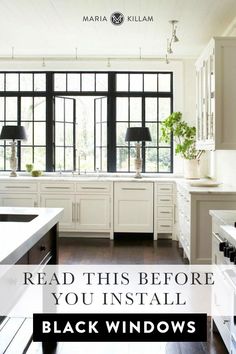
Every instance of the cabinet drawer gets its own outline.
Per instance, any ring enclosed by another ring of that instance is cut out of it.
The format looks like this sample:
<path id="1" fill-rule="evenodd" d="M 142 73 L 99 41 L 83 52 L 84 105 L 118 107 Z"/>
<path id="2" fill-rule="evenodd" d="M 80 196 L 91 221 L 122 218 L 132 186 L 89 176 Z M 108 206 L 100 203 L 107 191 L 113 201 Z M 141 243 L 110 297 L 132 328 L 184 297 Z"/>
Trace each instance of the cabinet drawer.
<path id="1" fill-rule="evenodd" d="M 157 192 L 158 196 L 160 194 L 172 194 L 173 192 L 173 184 L 171 183 L 158 183 L 157 186 Z"/>
<path id="2" fill-rule="evenodd" d="M 172 233 L 173 225 L 173 224 L 172 220 L 163 219 L 159 219 L 157 223 L 157 232 L 160 233 Z"/>
<path id="3" fill-rule="evenodd" d="M 10 182 L 6 181 L 8 182 L 1 182 L 0 185 L 0 191 L 4 191 L 9 193 L 22 192 L 36 192 L 38 188 L 37 187 L 37 183 L 33 183 L 29 182 L 30 183 L 20 182 Z"/>
<path id="4" fill-rule="evenodd" d="M 173 216 L 173 209 L 170 205 L 170 207 L 165 207 L 161 206 L 163 207 L 158 207 L 157 211 L 157 215 L 158 219 L 160 218 L 165 219 L 163 218 L 167 219 L 171 219 Z"/>
<path id="5" fill-rule="evenodd" d="M 111 189 L 112 184 L 111 183 L 103 182 L 85 182 L 81 183 L 77 183 L 76 186 L 76 191 L 83 193 L 107 193 L 111 192 L 112 187 Z"/>
<path id="6" fill-rule="evenodd" d="M 139 183 L 135 182 L 127 183 L 121 183 L 117 182 L 119 183 L 115 183 L 115 195 L 120 197 L 124 196 L 127 198 L 132 198 L 132 196 L 136 196 L 138 193 L 138 196 L 148 196 L 152 197 L 153 188 L 153 184 L 151 183 Z"/>
<path id="7" fill-rule="evenodd" d="M 166 205 L 173 205 L 173 196 L 171 195 L 158 195 L 157 198 L 157 204 Z"/>
<path id="8" fill-rule="evenodd" d="M 52 250 L 53 242 L 52 238 L 52 234 L 49 232 L 41 239 L 30 249 L 29 254 L 29 264 L 39 264 L 46 260 Z"/>
<path id="9" fill-rule="evenodd" d="M 40 186 L 40 190 L 46 192 L 73 192 L 75 189 L 74 183 L 72 182 L 65 182 L 61 183 L 56 182 L 58 183 L 41 183 Z"/>

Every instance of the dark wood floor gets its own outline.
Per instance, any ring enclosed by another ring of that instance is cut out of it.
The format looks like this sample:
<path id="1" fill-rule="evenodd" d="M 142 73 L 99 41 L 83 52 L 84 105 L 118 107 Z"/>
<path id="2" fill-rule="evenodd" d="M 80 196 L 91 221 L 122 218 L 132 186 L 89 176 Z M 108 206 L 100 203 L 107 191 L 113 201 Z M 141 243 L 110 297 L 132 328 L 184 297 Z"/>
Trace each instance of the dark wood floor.
<path id="1" fill-rule="evenodd" d="M 182 257 L 182 252 L 176 241 L 166 240 L 161 240 L 154 242 L 151 240 L 127 239 L 113 242 L 107 239 L 66 238 L 60 238 L 59 261 L 62 264 L 181 264 L 186 263 Z M 122 352 L 125 354 L 144 354 L 148 351 L 151 354 L 208 354 L 226 354 L 227 351 L 219 335 L 211 333 L 209 320 L 208 341 L 199 343 L 152 343 L 148 344 L 140 343 L 119 343 L 115 344 L 103 343 L 59 343 L 56 354 L 85 354 L 89 353 L 104 354 L 117 354 Z M 31 353 L 40 353 L 35 349 Z"/>

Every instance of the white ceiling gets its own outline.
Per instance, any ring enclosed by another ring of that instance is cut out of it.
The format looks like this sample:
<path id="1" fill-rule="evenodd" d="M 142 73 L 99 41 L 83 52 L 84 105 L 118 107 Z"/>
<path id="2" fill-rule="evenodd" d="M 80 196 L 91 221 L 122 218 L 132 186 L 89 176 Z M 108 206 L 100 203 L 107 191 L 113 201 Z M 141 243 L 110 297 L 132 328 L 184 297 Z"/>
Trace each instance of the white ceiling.
<path id="1" fill-rule="evenodd" d="M 168 21 L 172 19 L 180 20 L 177 31 L 180 42 L 175 45 L 175 54 L 180 57 L 191 56 L 197 56 L 212 36 L 221 35 L 236 15 L 236 0 L 231 0 L 0 0 L 0 56 L 10 55 L 13 46 L 15 55 L 37 55 L 41 56 L 54 55 L 74 55 L 77 47 L 78 55 L 91 56 L 139 56 L 139 48 L 141 48 L 143 56 L 153 56 L 164 55 L 166 50 L 166 40 L 170 34 L 171 27 Z M 126 22 L 120 26 L 113 26 L 109 20 L 110 14 L 115 11 L 121 11 L 124 15 L 149 16 L 154 16 L 154 23 L 130 23 Z M 109 22 L 97 23 L 83 23 L 81 18 L 85 15 L 92 16 L 98 15 L 107 16 Z"/>

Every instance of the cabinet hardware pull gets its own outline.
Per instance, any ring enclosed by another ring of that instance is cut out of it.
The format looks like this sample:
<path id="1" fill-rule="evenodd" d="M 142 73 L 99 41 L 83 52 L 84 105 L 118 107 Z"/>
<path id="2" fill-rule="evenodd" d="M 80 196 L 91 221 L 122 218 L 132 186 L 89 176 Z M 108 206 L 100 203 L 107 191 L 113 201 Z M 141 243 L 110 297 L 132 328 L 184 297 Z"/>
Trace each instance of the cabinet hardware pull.
<path id="1" fill-rule="evenodd" d="M 34 205 L 34 207 L 37 207 L 37 202 L 35 200 Z"/>
<path id="2" fill-rule="evenodd" d="M 28 189 L 31 187 L 27 186 L 5 186 L 5 188 L 10 189 Z"/>
<path id="3" fill-rule="evenodd" d="M 160 188 L 160 190 L 168 191 L 172 190 L 169 188 Z"/>
<path id="4" fill-rule="evenodd" d="M 163 201 L 168 202 L 172 200 L 170 199 L 160 199 L 160 201 Z"/>
<path id="5" fill-rule="evenodd" d="M 81 204 L 77 203 L 77 222 L 81 221 L 80 220 L 80 205 Z"/>
<path id="6" fill-rule="evenodd" d="M 45 251 L 46 250 L 46 246 L 42 245 L 40 247 L 40 251 Z"/>
<path id="7" fill-rule="evenodd" d="M 218 240 L 216 241 L 223 242 L 224 241 L 220 236 L 218 233 L 212 232 L 212 235 Z"/>
<path id="8" fill-rule="evenodd" d="M 146 188 L 129 188 L 123 187 L 122 190 L 146 190 Z"/>
<path id="9" fill-rule="evenodd" d="M 60 186 L 61 187 L 53 186 L 46 186 L 45 189 L 70 189 L 70 187 L 66 187 Z"/>
<path id="10" fill-rule="evenodd" d="M 103 187 L 81 187 L 81 189 L 94 190 L 104 190 L 107 188 Z"/>
<path id="11" fill-rule="evenodd" d="M 75 222 L 75 203 L 72 203 L 72 222 Z"/>
<path id="12" fill-rule="evenodd" d="M 223 322 L 223 324 L 231 323 L 230 322 L 230 320 L 225 319 Z"/>
<path id="13" fill-rule="evenodd" d="M 166 211 L 162 211 L 159 213 L 164 214 L 171 214 L 171 212 Z"/>
<path id="14" fill-rule="evenodd" d="M 162 227 L 169 228 L 171 226 L 169 225 L 159 225 Z"/>

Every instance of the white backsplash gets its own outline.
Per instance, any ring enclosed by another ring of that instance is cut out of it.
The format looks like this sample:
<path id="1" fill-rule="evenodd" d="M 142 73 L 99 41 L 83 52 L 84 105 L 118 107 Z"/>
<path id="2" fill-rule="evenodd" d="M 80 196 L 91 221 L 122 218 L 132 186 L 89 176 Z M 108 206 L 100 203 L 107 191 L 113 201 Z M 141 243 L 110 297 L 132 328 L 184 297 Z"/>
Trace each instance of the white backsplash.
<path id="1" fill-rule="evenodd" d="M 236 186 L 236 150 L 218 150 L 211 154 L 213 155 L 211 160 L 212 162 L 212 169 L 215 169 L 215 177 L 216 177 L 218 181 L 235 186 Z"/>

